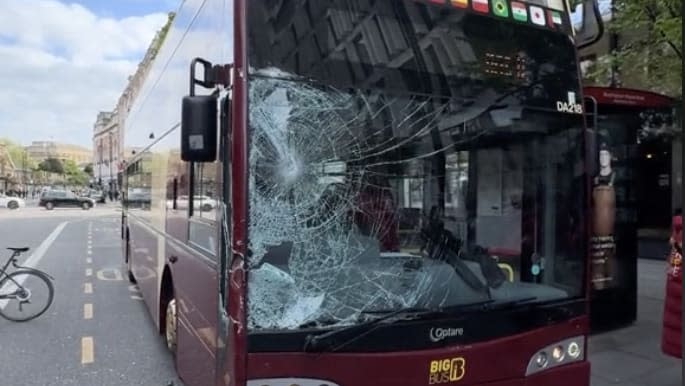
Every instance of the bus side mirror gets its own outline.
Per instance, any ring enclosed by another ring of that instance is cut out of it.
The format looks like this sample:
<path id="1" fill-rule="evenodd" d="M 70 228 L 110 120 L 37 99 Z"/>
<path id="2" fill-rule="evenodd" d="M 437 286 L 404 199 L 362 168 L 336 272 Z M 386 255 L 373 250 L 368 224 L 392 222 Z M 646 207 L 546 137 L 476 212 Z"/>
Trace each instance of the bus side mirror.
<path id="1" fill-rule="evenodd" d="M 182 104 L 181 139 L 181 160 L 188 162 L 212 162 L 216 161 L 217 153 L 217 141 L 218 133 L 217 118 L 218 110 L 216 97 L 207 95 L 184 96 Z"/>
<path id="2" fill-rule="evenodd" d="M 598 0 L 582 0 L 582 2 L 575 8 L 581 12 L 581 19 L 580 28 L 576 29 L 575 42 L 578 49 L 582 49 L 597 43 L 602 37 L 604 33 L 604 27 L 601 12 L 598 4 Z"/>

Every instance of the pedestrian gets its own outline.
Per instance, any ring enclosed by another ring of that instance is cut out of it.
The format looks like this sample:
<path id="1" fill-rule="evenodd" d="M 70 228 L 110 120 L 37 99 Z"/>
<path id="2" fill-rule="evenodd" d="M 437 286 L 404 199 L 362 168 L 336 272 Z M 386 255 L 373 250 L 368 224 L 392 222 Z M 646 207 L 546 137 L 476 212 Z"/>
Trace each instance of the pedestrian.
<path id="1" fill-rule="evenodd" d="M 664 306 L 661 349 L 665 354 L 679 358 L 682 358 L 682 347 L 681 343 L 682 329 L 682 307 L 681 303 L 682 295 L 682 210 L 677 210 L 672 220 L 672 231 L 669 243 L 671 248 L 668 260 Z"/>

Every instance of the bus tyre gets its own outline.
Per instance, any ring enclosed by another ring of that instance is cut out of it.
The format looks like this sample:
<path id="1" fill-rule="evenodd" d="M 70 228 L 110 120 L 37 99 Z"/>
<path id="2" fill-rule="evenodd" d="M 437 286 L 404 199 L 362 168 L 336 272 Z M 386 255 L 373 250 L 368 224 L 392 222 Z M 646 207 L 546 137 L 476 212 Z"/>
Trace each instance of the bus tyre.
<path id="1" fill-rule="evenodd" d="M 132 257 L 130 251 L 130 245 L 128 241 L 128 237 L 127 236 L 126 249 L 126 254 L 125 259 L 126 257 L 127 270 L 127 274 L 129 282 L 133 284 L 136 284 L 136 280 L 133 274 L 133 270 Z"/>
<path id="2" fill-rule="evenodd" d="M 176 303 L 175 298 L 171 298 L 166 306 L 165 329 L 165 338 L 167 346 L 171 353 L 175 355 L 177 346 L 177 318 Z"/>

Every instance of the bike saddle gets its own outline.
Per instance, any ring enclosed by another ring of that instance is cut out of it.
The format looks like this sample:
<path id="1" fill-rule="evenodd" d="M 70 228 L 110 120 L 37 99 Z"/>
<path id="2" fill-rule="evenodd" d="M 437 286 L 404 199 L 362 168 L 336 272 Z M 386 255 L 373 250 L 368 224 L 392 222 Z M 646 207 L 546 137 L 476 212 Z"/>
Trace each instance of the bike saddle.
<path id="1" fill-rule="evenodd" d="M 25 252 L 29 250 L 31 248 L 27 247 L 7 247 L 8 250 L 15 252 Z"/>

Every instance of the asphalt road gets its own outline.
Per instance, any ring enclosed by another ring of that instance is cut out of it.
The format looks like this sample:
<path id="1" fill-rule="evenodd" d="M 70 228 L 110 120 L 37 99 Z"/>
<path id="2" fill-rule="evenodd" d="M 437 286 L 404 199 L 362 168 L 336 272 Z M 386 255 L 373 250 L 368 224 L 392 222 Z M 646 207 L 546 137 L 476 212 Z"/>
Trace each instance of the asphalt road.
<path id="1" fill-rule="evenodd" d="M 21 261 L 25 261 L 32 252 L 37 254 L 29 261 L 37 261 L 33 266 L 47 272 L 55 278 L 55 299 L 49 310 L 39 318 L 23 323 L 14 323 L 0 318 L 0 385 L 50 386 L 65 385 L 146 385 L 183 385 L 176 376 L 172 359 L 154 326 L 135 286 L 131 286 L 125 276 L 119 238 L 119 213 L 115 208 L 106 206 L 87 211 L 76 209 L 55 210 L 51 212 L 38 208 L 26 208 L 14 211 L 0 210 L 0 263 L 7 260 L 6 246 L 28 246 L 32 249 Z"/>

